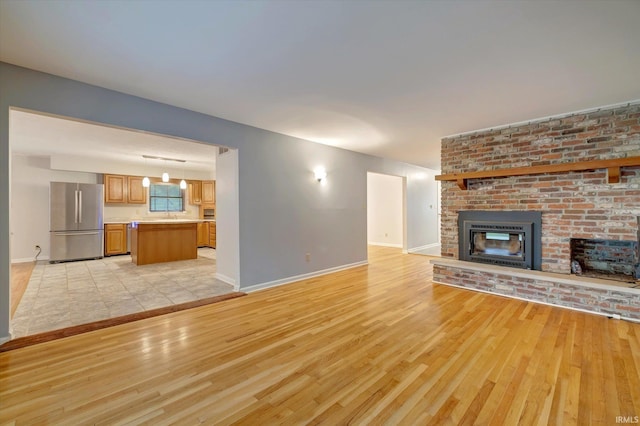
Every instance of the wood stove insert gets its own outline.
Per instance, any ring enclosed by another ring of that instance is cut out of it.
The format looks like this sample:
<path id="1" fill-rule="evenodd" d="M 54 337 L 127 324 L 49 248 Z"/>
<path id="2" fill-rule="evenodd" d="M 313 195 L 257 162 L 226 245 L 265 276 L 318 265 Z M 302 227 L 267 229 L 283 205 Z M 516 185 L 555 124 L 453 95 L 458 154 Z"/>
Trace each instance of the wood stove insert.
<path id="1" fill-rule="evenodd" d="M 531 211 L 460 211 L 458 218 L 459 240 L 459 259 L 461 260 L 526 269 L 541 270 L 541 212 Z"/>

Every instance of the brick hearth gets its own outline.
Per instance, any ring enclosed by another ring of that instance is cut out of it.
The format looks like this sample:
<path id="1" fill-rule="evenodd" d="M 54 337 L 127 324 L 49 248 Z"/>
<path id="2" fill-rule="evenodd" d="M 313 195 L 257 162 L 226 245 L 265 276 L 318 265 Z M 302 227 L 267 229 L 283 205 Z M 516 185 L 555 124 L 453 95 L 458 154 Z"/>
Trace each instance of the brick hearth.
<path id="1" fill-rule="evenodd" d="M 640 211 L 640 167 L 623 167 L 619 183 L 607 184 L 606 170 L 594 170 L 496 178 L 468 179 L 466 191 L 459 189 L 455 182 L 442 181 L 442 258 L 458 259 L 458 212 L 465 210 L 542 210 L 542 272 L 565 275 L 570 274 L 571 238 L 621 240 L 637 240 Z M 442 142 L 442 174 L 504 169 L 526 166 L 548 165 L 571 162 L 640 156 L 640 104 L 635 104 L 540 121 L 504 128 L 446 138 Z M 470 283 L 480 277 L 465 279 L 450 266 L 435 264 L 434 279 L 439 282 L 474 287 Z M 622 316 L 640 318 L 640 290 L 632 290 L 614 296 L 626 301 Z M 593 293 L 585 293 L 581 287 L 573 307 L 589 310 L 601 295 L 596 282 Z M 556 304 L 553 298 L 529 297 L 524 294 L 519 297 Z M 477 289 L 513 295 L 512 291 L 500 291 L 502 284 L 496 289 Z M 480 271 L 485 280 L 496 278 Z M 617 313 L 608 308 L 605 313 Z"/>

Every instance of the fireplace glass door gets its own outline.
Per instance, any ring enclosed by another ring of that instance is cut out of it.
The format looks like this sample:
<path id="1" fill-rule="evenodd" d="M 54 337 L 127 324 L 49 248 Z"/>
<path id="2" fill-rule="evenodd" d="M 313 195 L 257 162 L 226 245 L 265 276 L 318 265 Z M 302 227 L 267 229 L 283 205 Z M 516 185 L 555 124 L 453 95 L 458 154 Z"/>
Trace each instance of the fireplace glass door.
<path id="1" fill-rule="evenodd" d="M 475 230 L 471 230 L 470 247 L 470 253 L 472 257 L 477 256 L 486 256 L 507 258 L 513 260 L 524 261 L 524 237 L 523 233 L 515 232 L 492 232 Z"/>

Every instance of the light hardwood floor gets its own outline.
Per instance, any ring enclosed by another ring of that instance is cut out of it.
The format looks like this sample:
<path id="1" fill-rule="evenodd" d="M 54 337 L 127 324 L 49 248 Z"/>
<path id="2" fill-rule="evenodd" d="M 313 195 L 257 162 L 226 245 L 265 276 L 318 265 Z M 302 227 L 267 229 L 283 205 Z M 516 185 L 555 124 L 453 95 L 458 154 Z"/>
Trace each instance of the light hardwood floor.
<path id="1" fill-rule="evenodd" d="M 25 292 L 35 265 L 35 262 L 25 262 L 19 263 L 11 264 L 11 301 L 10 306 L 11 308 L 10 313 L 12 319 L 18 306 Z"/>
<path id="2" fill-rule="evenodd" d="M 616 416 L 640 416 L 640 324 L 432 284 L 428 256 L 402 255 L 398 249 L 370 248 L 370 265 L 253 293 L 248 296 L 0 354 L 0 422 L 76 424 L 329 424 L 559 424 L 616 424 Z"/>

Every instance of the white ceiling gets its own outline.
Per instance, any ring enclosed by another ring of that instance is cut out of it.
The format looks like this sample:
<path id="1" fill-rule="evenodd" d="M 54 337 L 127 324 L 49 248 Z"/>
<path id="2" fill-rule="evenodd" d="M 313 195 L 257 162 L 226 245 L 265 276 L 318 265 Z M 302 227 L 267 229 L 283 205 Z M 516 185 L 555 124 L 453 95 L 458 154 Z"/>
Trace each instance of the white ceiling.
<path id="1" fill-rule="evenodd" d="M 640 99 L 640 0 L 566 1 L 505 1 L 240 1 L 119 1 L 0 0 L 0 60 L 266 129 L 340 147 L 439 169 L 439 141 L 443 136 L 584 109 Z"/>
<path id="2" fill-rule="evenodd" d="M 98 158 L 105 163 L 110 161 L 138 165 L 155 165 L 178 169 L 215 173 L 216 146 L 157 135 L 138 131 L 134 131 L 38 114 L 17 110 L 10 110 L 10 131 L 9 135 L 12 152 L 35 155 L 71 155 L 75 158 Z M 143 155 L 159 156 L 186 162 L 178 162 L 143 158 Z M 184 143 L 190 146 L 186 150 Z"/>

